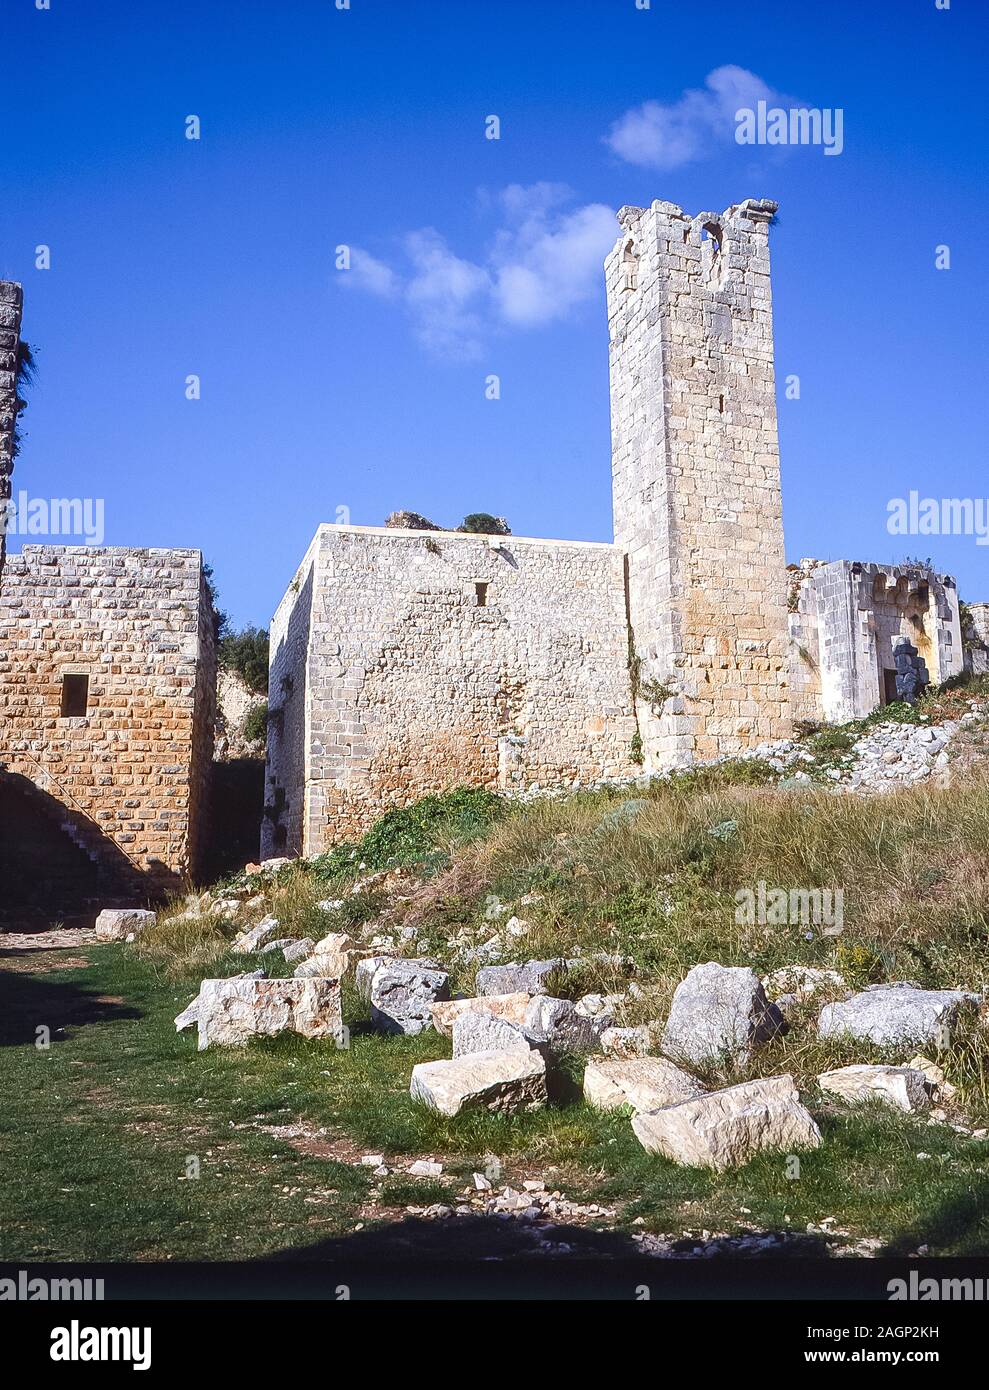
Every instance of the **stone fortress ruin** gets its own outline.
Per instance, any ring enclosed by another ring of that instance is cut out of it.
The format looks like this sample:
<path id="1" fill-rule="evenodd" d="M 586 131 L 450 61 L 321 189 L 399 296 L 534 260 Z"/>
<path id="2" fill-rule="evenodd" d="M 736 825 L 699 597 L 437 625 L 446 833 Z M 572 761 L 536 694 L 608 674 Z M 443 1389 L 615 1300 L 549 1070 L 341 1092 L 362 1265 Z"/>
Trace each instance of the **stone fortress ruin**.
<path id="1" fill-rule="evenodd" d="M 614 542 L 596 543 L 449 532 L 427 526 L 320 526 L 272 620 L 267 770 L 262 854 L 308 854 L 360 835 L 386 810 L 464 783 L 508 791 L 586 784 L 741 754 L 790 735 L 796 720 L 846 721 L 964 669 L 962 615 L 954 582 L 922 566 L 784 560 L 768 235 L 777 205 L 751 198 L 724 211 L 689 215 L 670 202 L 620 209 L 618 238 L 605 264 L 610 346 Z M 155 893 L 196 877 L 208 815 L 216 682 L 212 603 L 201 554 L 191 551 L 30 544 L 0 563 L 0 867 L 5 881 L 86 881 L 104 900 L 109 889 Z M 17 412 L 16 369 L 22 302 L 20 286 L 0 282 L 0 508 L 9 500 Z M 989 669 L 989 605 L 968 610 L 974 669 Z"/>
<path id="2" fill-rule="evenodd" d="M 797 719 L 843 722 L 964 669 L 961 617 L 955 582 L 924 567 L 810 561 L 787 569 L 784 552 L 768 242 L 776 203 L 749 199 L 722 212 L 691 215 L 669 202 L 619 210 L 619 236 L 605 264 L 610 345 L 614 543 L 605 544 L 344 525 L 320 526 L 276 613 L 271 630 L 270 710 L 263 854 L 312 854 L 362 833 L 388 808 L 464 783 L 509 790 L 589 783 L 739 754 L 789 736 Z"/>

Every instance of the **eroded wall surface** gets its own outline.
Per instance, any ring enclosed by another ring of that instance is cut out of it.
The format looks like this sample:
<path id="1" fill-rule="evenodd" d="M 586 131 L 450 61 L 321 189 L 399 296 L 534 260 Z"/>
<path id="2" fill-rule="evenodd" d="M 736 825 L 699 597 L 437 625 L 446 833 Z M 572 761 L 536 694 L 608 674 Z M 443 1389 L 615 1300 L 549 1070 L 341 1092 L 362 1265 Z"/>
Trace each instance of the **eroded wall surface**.
<path id="1" fill-rule="evenodd" d="M 611 545 L 372 528 L 323 526 L 273 624 L 269 727 L 269 781 L 264 850 L 311 853 L 364 832 L 385 810 L 458 785 L 504 788 L 595 780 L 628 773 L 635 727 L 630 691 L 623 554 Z"/>
<path id="2" fill-rule="evenodd" d="M 630 613 L 643 680 L 673 693 L 660 703 L 640 700 L 639 715 L 648 766 L 657 768 L 737 752 L 790 732 L 788 640 L 768 234 L 776 204 L 749 200 L 722 213 L 687 214 L 672 202 L 624 208 L 617 214 L 623 231 L 606 263 L 610 342 L 615 541 L 628 552 Z"/>

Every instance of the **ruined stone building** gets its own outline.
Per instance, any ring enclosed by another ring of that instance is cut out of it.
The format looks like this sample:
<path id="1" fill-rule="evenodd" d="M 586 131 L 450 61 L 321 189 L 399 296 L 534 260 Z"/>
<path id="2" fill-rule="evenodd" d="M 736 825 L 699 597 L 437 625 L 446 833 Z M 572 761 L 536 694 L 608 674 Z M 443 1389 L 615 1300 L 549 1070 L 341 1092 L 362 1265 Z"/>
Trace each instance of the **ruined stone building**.
<path id="1" fill-rule="evenodd" d="M 605 264 L 610 339 L 614 544 L 599 544 L 407 529 L 321 525 L 273 620 L 264 853 L 311 853 L 361 834 L 384 810 L 462 783 L 505 789 L 589 782 L 739 753 L 790 734 L 795 719 L 850 720 L 897 696 L 897 672 L 941 681 L 963 669 L 958 597 L 952 580 L 921 569 L 835 562 L 788 575 L 784 555 L 768 235 L 777 205 L 749 199 L 720 213 L 687 214 L 669 202 L 620 209 L 618 239 Z"/>
<path id="2" fill-rule="evenodd" d="M 0 576 L 0 871 L 5 911 L 51 901 L 82 907 L 90 902 L 147 897 L 179 885 L 196 870 L 204 834 L 216 683 L 213 608 L 199 551 L 31 545 L 3 560 Z M 0 412 L 0 504 L 10 496 L 11 435 L 16 412 L 9 404 L 8 358 L 4 355 Z M 20 319 L 20 287 L 0 286 L 0 307 L 17 310 L 2 318 L 3 353 L 16 353 Z"/>

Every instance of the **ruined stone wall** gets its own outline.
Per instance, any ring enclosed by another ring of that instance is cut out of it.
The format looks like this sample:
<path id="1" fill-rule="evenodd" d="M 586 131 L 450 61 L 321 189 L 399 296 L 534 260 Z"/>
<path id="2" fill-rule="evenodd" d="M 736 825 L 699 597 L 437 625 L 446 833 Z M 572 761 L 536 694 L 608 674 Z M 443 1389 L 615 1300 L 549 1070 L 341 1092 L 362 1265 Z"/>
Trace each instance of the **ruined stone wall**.
<path id="1" fill-rule="evenodd" d="M 16 371 L 23 299 L 21 285 L 0 280 L 0 579 L 3 573 L 6 543 L 6 506 L 11 496 L 11 478 L 13 467 L 14 432 L 17 413 Z"/>
<path id="2" fill-rule="evenodd" d="M 617 214 L 623 232 L 606 263 L 610 339 L 615 541 L 628 550 L 630 612 L 645 693 L 652 681 L 675 692 L 652 712 L 649 700 L 640 700 L 638 712 L 648 766 L 654 767 L 736 752 L 790 732 L 788 642 L 780 476 L 776 413 L 768 229 L 776 204 L 750 200 L 721 214 L 703 213 L 691 218 L 674 204 L 655 201 L 648 209 L 625 207 Z"/>
<path id="3" fill-rule="evenodd" d="M 933 685 L 962 672 L 963 658 L 958 597 L 954 581 L 920 566 L 887 566 L 838 560 L 812 569 L 801 583 L 797 611 L 791 614 L 794 716 L 841 723 L 867 716 L 889 698 L 883 673 L 895 671 L 894 644 L 901 636 L 909 639 L 926 665 Z"/>
<path id="4" fill-rule="evenodd" d="M 314 853 L 337 841 L 354 839 L 388 809 L 463 784 L 492 788 L 585 781 L 627 773 L 635 725 L 630 694 L 622 553 L 613 546 L 375 528 L 323 526 L 273 624 L 270 706 L 281 710 L 269 732 L 269 814 L 265 850 Z M 280 789 L 282 806 L 271 806 Z"/>
<path id="5" fill-rule="evenodd" d="M 54 811 L 63 806 L 90 851 L 133 865 L 154 890 L 175 885 L 176 877 L 195 871 L 206 805 L 215 700 L 215 660 L 211 607 L 199 551 L 32 546 L 9 558 L 0 588 L 0 759 L 5 771 L 33 782 Z M 63 716 L 64 676 L 88 676 L 85 714 Z"/>
<path id="6" fill-rule="evenodd" d="M 965 667 L 971 674 L 980 675 L 989 673 L 989 603 L 968 605 L 971 623 L 965 654 Z"/>
<path id="7" fill-rule="evenodd" d="M 261 858 L 301 852 L 308 839 L 308 806 L 312 793 L 310 782 L 311 744 L 310 673 L 313 600 L 316 561 L 322 536 L 318 531 L 276 612 L 270 628 L 269 680 L 265 804 L 261 835 Z"/>

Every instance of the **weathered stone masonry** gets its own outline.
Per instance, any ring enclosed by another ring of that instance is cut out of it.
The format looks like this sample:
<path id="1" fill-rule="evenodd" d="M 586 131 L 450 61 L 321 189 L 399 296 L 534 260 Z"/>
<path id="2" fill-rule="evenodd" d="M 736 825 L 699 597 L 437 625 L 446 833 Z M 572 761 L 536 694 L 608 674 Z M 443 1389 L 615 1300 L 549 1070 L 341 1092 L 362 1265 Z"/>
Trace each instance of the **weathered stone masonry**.
<path id="1" fill-rule="evenodd" d="M 952 579 L 918 565 L 878 565 L 841 560 L 829 563 L 805 561 L 800 568 L 790 626 L 793 648 L 792 704 L 795 719 L 823 719 L 834 724 L 865 717 L 880 705 L 897 698 L 895 644 L 904 637 L 916 648 L 933 684 L 940 683 L 963 672 L 964 658 L 957 589 Z"/>
<path id="2" fill-rule="evenodd" d="M 321 526 L 272 625 L 267 806 L 262 852 L 316 852 L 336 840 L 355 838 L 387 808 L 463 783 L 493 788 L 587 780 L 626 772 L 635 728 L 628 678 L 628 639 L 621 551 L 611 545 L 356 527 Z"/>
<path id="3" fill-rule="evenodd" d="M 7 774 L 33 784 L 62 818 L 62 827 L 91 855 L 129 866 L 150 891 L 166 888 L 196 869 L 203 833 L 214 718 L 215 666 L 212 607 L 199 551 L 32 546 L 8 558 L 0 589 L 0 763 Z"/>
<path id="4" fill-rule="evenodd" d="M 788 647 L 781 489 L 776 412 L 768 231 L 776 203 L 749 200 L 722 213 L 703 212 L 692 218 L 674 204 L 656 201 L 649 208 L 625 207 L 617 214 L 623 232 L 606 263 L 610 340 L 615 540 L 628 554 L 629 607 L 644 687 L 653 682 L 672 693 L 660 702 L 640 699 L 638 712 L 647 767 L 660 767 L 736 752 L 789 733 Z"/>
<path id="5" fill-rule="evenodd" d="M 6 542 L 6 506 L 11 496 L 11 476 L 13 468 L 14 433 L 17 413 L 16 373 L 23 298 L 21 286 L 12 282 L 0 281 L 0 579 L 3 572 Z"/>

